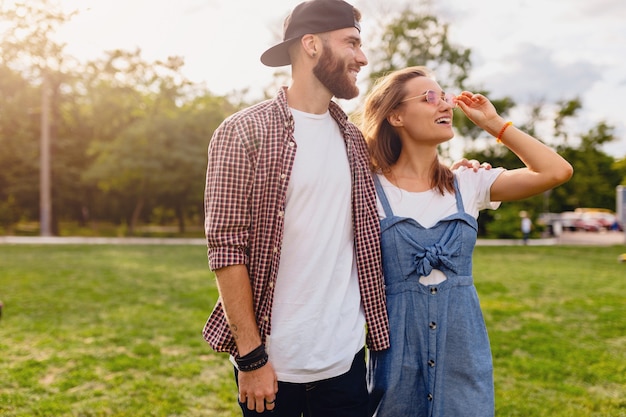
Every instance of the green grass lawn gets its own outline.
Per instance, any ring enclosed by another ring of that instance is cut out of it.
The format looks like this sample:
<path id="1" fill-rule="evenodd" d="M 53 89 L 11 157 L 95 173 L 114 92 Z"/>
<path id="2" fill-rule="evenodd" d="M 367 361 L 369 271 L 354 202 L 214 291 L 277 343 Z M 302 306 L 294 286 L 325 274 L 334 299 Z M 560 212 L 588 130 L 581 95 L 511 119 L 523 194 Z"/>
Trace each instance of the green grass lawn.
<path id="1" fill-rule="evenodd" d="M 90 245 L 84 246 L 0 245 L 0 300 L 5 302 L 0 327 L 0 416 L 198 416 L 239 416 L 231 368 L 225 355 L 213 353 L 201 337 L 201 329 L 217 298 L 214 280 L 207 266 L 204 246 L 132 246 Z M 497 416 L 551 417 L 626 416 L 626 263 L 617 263 L 617 256 L 626 251 L 624 245 L 611 247 L 521 247 L 477 247 L 474 266 L 476 283 L 490 334 L 495 365 Z"/>

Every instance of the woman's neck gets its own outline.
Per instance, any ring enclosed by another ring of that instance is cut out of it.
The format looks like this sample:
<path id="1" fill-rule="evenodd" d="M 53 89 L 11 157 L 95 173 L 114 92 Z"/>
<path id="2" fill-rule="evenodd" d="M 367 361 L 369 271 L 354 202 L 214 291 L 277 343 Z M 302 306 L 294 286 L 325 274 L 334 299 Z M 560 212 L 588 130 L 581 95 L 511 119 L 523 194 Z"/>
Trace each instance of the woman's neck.
<path id="1" fill-rule="evenodd" d="M 426 153 L 408 156 L 403 151 L 396 162 L 385 176 L 391 183 L 404 190 L 412 192 L 419 192 L 426 191 L 432 188 L 432 172 L 433 165 L 438 159 L 437 153 Z"/>

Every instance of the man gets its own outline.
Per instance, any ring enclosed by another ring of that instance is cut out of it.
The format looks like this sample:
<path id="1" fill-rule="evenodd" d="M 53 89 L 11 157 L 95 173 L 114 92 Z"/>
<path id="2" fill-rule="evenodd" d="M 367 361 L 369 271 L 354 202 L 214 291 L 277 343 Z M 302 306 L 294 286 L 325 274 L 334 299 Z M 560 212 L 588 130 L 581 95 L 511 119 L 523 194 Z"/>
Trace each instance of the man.
<path id="1" fill-rule="evenodd" d="M 284 41 L 267 50 L 260 58 L 266 66 L 292 66 L 292 84 L 278 92 L 275 98 L 250 107 L 226 119 L 216 131 L 209 145 L 205 205 L 209 265 L 216 274 L 220 298 L 205 326 L 203 336 L 215 350 L 229 352 L 234 363 L 240 404 L 244 417 L 270 413 L 274 416 L 348 417 L 367 415 L 367 393 L 365 373 L 364 346 L 377 350 L 388 348 L 388 326 L 380 264 L 379 227 L 367 148 L 362 135 L 332 98 L 352 99 L 358 95 L 357 74 L 368 61 L 361 49 L 360 12 L 343 0 L 310 0 L 297 5 L 284 22 Z"/>

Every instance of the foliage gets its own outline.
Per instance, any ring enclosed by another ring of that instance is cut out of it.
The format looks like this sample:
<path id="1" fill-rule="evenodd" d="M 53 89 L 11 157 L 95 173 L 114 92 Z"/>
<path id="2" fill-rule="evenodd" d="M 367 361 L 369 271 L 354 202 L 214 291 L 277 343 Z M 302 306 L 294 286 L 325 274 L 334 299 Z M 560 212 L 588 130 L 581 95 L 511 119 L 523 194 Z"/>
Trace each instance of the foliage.
<path id="1" fill-rule="evenodd" d="M 56 31 L 73 18 L 75 12 L 63 13 L 56 0 L 35 0 L 6 7 L 0 2 L 0 52 L 0 183 L 0 233 L 13 233 L 18 222 L 36 223 L 39 214 L 40 146 L 42 103 L 42 85 L 45 77 L 51 88 L 51 168 L 53 231 L 61 235 L 60 224 L 77 223 L 82 227 L 101 222 L 118 224 L 117 229 L 129 235 L 136 234 L 142 224 L 176 225 L 182 234 L 186 228 L 202 225 L 202 196 L 207 145 L 214 130 L 227 116 L 249 104 L 244 101 L 245 90 L 226 96 L 215 96 L 203 87 L 189 82 L 182 74 L 184 59 L 175 56 L 151 62 L 142 57 L 141 51 L 108 50 L 100 57 L 88 62 L 80 62 L 65 53 L 65 45 L 55 40 Z M 399 11 L 373 14 L 380 22 L 370 57 L 371 81 L 387 71 L 410 65 L 424 65 L 435 70 L 441 85 L 454 91 L 464 88 L 490 94 L 466 85 L 471 69 L 471 50 L 451 42 L 448 35 L 448 24 L 419 6 L 419 2 Z M 582 137 L 580 146 L 565 122 L 574 118 L 582 107 L 580 99 L 559 102 L 554 116 L 554 138 L 562 141 L 558 149 L 576 167 L 573 180 L 543 196 L 518 203 L 507 203 L 513 212 L 525 209 L 535 216 L 542 211 L 559 211 L 585 205 L 613 208 L 615 184 L 626 183 L 626 172 L 623 161 L 616 162 L 600 151 L 601 145 L 614 138 L 611 127 L 601 124 Z M 510 168 L 520 166 L 516 158 L 494 146 L 483 149 L 476 146 L 484 133 L 459 112 L 453 118 L 458 135 L 466 141 L 466 156 Z M 545 103 L 539 103 L 531 109 L 531 119 L 525 124 L 515 123 L 534 135 L 537 122 L 544 119 Z M 493 213 L 485 212 L 480 219 L 483 232 L 514 229 L 513 225 L 490 225 Z M 502 115 L 519 107 L 511 99 L 490 97 Z M 276 82 L 287 80 L 287 74 L 280 70 Z M 276 85 L 268 86 L 266 99 L 274 94 Z"/>
<path id="2" fill-rule="evenodd" d="M 621 180 L 620 185 L 626 186 L 626 156 L 625 158 L 615 161 L 612 167 L 616 172 L 618 172 L 621 177 Z"/>
<path id="3" fill-rule="evenodd" d="M 0 20 L 8 23 L 4 31 L 0 45 L 2 52 L 2 63 L 9 66 L 25 75 L 29 79 L 38 79 L 47 75 L 58 75 L 67 69 L 64 51 L 65 45 L 54 40 L 54 35 L 59 28 L 74 16 L 76 12 L 65 13 L 60 9 L 59 4 L 51 0 L 35 0 L 28 2 L 16 2 L 13 7 L 5 8 L 0 2 Z"/>
<path id="4" fill-rule="evenodd" d="M 39 167 L 39 147 L 38 142 L 31 139 L 38 137 L 39 131 L 38 108 L 39 92 L 16 72 L 5 66 L 0 66 L 0 133 L 0 175 L 0 201 L 2 205 L 12 204 L 19 209 L 23 216 L 29 218 L 37 215 Z M 6 218 L 4 214 L 1 221 L 10 223 L 18 220 L 13 215 Z"/>
<path id="5" fill-rule="evenodd" d="M 577 109 L 581 108 L 580 102 L 575 99 L 561 103 L 562 107 L 557 111 L 554 123 L 556 136 L 563 138 L 564 144 L 557 147 L 557 151 L 572 164 L 574 171 L 572 179 L 564 184 L 539 196 L 517 202 L 509 202 L 504 205 L 510 207 L 512 212 L 525 210 L 530 213 L 531 219 L 536 220 L 539 213 L 570 211 L 580 207 L 595 207 L 615 210 L 615 188 L 624 177 L 624 171 L 620 169 L 621 165 L 612 157 L 601 150 L 601 145 L 617 139 L 613 133 L 613 128 L 601 122 L 584 134 L 580 135 L 580 141 L 578 145 L 571 144 L 562 128 L 565 118 L 574 116 Z M 465 153 L 467 158 L 490 162 L 494 166 L 500 166 L 511 169 L 524 166 L 515 155 L 503 146 L 494 143 L 483 149 L 476 148 Z M 481 233 L 486 236 L 503 238 L 510 237 L 510 232 L 518 222 L 513 216 L 500 215 L 487 211 L 483 211 L 478 221 L 483 227 Z M 538 105 L 532 110 L 530 120 L 525 124 L 520 125 L 521 129 L 531 134 L 535 134 L 535 123 L 541 119 L 542 106 Z M 510 225 L 492 224 L 494 220 L 498 219 L 497 223 L 504 221 L 509 218 Z"/>
<path id="6" fill-rule="evenodd" d="M 140 221 L 149 222 L 155 212 L 172 212 L 171 218 L 183 233 L 188 220 L 202 225 L 202 196 L 207 146 L 213 131 L 222 120 L 239 108 L 226 97 L 217 97 L 199 86 L 190 83 L 181 75 L 182 57 L 171 57 L 163 61 L 147 62 L 138 51 L 109 51 L 101 58 L 83 64 L 74 61 L 63 53 L 64 46 L 54 42 L 54 31 L 73 15 L 60 13 L 50 0 L 40 0 L 27 5 L 19 4 L 0 13 L 0 21 L 9 28 L 0 45 L 3 53 L 0 62 L 0 104 L 4 110 L 0 116 L 0 146 L 7 151 L 0 154 L 0 223 L 8 230 L 19 220 L 34 220 L 38 217 L 39 154 L 42 83 L 44 75 L 51 85 L 52 119 L 51 135 L 53 212 L 55 225 L 64 220 L 75 220 L 84 225 L 93 220 L 127 223 L 127 232 L 132 235 Z M 15 217 L 16 208 L 21 213 L 20 219 Z M 24 68 L 24 62 L 33 64 Z"/>
<path id="7" fill-rule="evenodd" d="M 579 97 L 571 100 L 558 102 L 559 109 L 554 120 L 554 125 L 555 137 L 560 137 L 564 139 L 565 143 L 567 143 L 569 137 L 568 132 L 564 129 L 564 125 L 565 119 L 575 116 L 578 111 L 582 109 L 582 103 Z"/>
<path id="8" fill-rule="evenodd" d="M 4 305 L 0 328 L 0 415 L 19 417 L 34 416 L 134 416 L 239 417 L 231 365 L 225 355 L 212 352 L 199 333 L 218 296 L 213 276 L 208 270 L 204 246 L 170 245 L 5 245 L 0 252 L 0 295 Z M 617 416 L 626 408 L 626 362 L 623 265 L 615 261 L 625 246 L 599 247 L 477 246 L 474 258 L 475 279 L 491 340 L 494 359 L 497 415 L 534 417 Z M 594 291 L 589 291 L 589 277 L 593 277 Z"/>
<path id="9" fill-rule="evenodd" d="M 425 66 L 431 69 L 436 69 L 438 80 L 443 86 L 463 88 L 471 65 L 470 50 L 451 43 L 448 36 L 448 25 L 440 22 L 439 18 L 430 14 L 416 11 L 409 5 L 403 10 L 397 12 L 384 27 L 380 40 L 372 50 L 370 61 L 370 79 L 372 83 L 385 73 L 408 66 Z"/>
<path id="10" fill-rule="evenodd" d="M 623 177 L 620 171 L 615 168 L 615 159 L 600 150 L 601 145 L 616 139 L 613 133 L 613 128 L 601 122 L 585 134 L 581 135 L 581 143 L 579 147 L 564 146 L 558 150 L 574 167 L 574 175 L 570 181 L 562 186 L 564 201 L 569 209 L 580 207 L 597 207 L 615 210 L 616 186 L 620 184 Z"/>

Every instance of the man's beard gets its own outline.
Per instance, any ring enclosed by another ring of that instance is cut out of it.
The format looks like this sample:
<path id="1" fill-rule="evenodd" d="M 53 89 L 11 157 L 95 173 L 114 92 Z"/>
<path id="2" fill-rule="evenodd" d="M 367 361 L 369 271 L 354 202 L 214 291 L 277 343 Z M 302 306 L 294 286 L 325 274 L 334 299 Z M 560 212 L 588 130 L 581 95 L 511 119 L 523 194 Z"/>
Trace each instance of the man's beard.
<path id="1" fill-rule="evenodd" d="M 338 60 L 329 47 L 325 47 L 321 54 L 318 62 L 313 69 L 313 73 L 319 80 L 336 98 L 343 99 L 351 99 L 357 97 L 359 93 L 359 89 L 354 83 L 345 66 L 342 62 Z"/>

